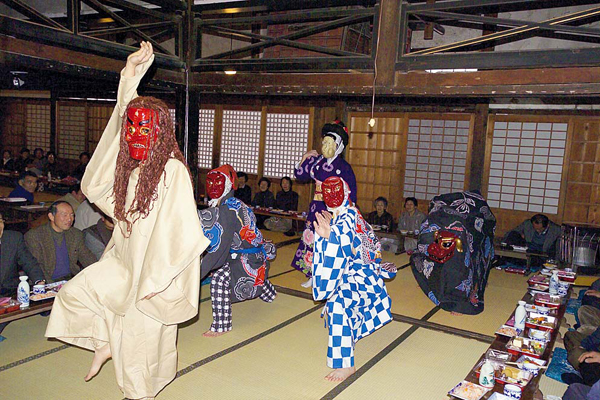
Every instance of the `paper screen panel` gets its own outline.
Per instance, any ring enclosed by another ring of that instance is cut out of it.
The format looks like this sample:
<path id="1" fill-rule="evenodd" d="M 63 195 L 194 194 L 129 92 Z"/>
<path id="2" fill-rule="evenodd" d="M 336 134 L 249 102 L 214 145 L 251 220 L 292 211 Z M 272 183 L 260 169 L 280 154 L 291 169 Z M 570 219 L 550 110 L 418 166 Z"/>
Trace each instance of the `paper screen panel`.
<path id="1" fill-rule="evenodd" d="M 223 115 L 223 123 L 221 147 L 221 156 L 220 165 L 229 164 L 233 166 L 236 171 L 241 171 L 252 174 L 257 174 L 258 170 L 259 144 L 260 137 L 261 111 L 224 110 Z"/>
<path id="2" fill-rule="evenodd" d="M 176 110 L 170 108 L 169 110 L 169 114 L 170 114 L 174 130 L 176 130 L 176 124 L 177 126 L 176 119 Z"/>
<path id="3" fill-rule="evenodd" d="M 286 176 L 293 177 L 295 165 L 300 160 L 307 149 L 309 124 L 309 114 L 281 114 L 267 113 L 266 137 L 265 158 L 264 176 L 279 178 Z"/>
<path id="4" fill-rule="evenodd" d="M 33 150 L 38 147 L 43 149 L 45 153 L 50 150 L 49 146 L 50 132 L 50 104 L 26 104 L 26 129 L 27 145 L 30 149 L 33 156 Z"/>
<path id="5" fill-rule="evenodd" d="M 80 153 L 85 151 L 86 129 L 86 107 L 84 106 L 59 104 L 58 111 L 58 115 L 59 125 L 57 134 L 58 142 L 58 153 L 59 157 L 69 159 L 78 159 Z"/>
<path id="6" fill-rule="evenodd" d="M 489 174 L 488 189 L 488 202 L 491 207 L 531 212 L 554 214 L 558 213 L 563 164 L 566 144 L 568 123 L 559 122 L 527 122 L 495 121 L 493 129 L 493 138 Z"/>
<path id="7" fill-rule="evenodd" d="M 464 190 L 466 166 L 468 148 L 470 121 L 466 120 L 438 119 L 409 119 L 405 170 L 404 197 L 415 197 L 419 199 L 428 200 L 440 194 L 460 191 Z"/>
<path id="8" fill-rule="evenodd" d="M 215 120 L 215 109 L 200 109 L 199 112 L 198 146 L 198 167 L 208 169 L 212 168 L 212 160 L 213 140 Z"/>

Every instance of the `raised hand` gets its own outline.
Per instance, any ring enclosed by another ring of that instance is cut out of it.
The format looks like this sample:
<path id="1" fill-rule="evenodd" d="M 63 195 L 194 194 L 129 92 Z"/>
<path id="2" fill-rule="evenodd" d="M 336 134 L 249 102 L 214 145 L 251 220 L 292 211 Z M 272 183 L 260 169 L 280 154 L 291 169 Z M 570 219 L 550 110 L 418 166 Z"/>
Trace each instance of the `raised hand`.
<path id="1" fill-rule="evenodd" d="M 314 223 L 316 233 L 323 238 L 329 238 L 331 232 L 331 228 L 330 223 L 332 216 L 329 212 L 323 210 L 323 212 L 315 214 L 316 220 Z"/>
<path id="2" fill-rule="evenodd" d="M 147 62 L 153 54 L 153 50 L 152 45 L 148 42 L 141 42 L 139 50 L 133 53 L 128 56 L 124 74 L 127 77 L 131 77 L 135 76 L 135 67 L 140 64 Z"/>

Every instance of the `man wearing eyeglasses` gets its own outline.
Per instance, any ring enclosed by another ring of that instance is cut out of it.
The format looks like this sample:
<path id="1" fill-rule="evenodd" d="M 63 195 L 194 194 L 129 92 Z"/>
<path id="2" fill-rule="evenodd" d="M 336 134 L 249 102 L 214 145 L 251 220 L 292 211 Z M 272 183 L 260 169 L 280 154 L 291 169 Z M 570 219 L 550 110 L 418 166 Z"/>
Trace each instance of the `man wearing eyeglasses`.
<path id="1" fill-rule="evenodd" d="M 35 284 L 45 284 L 44 275 L 37 261 L 27 248 L 22 234 L 16 231 L 4 230 L 4 219 L 0 213 L 0 296 L 5 297 L 11 297 L 16 294 L 19 281 L 19 270 L 22 270 L 30 279 Z M 0 326 L 0 333 L 1 333 L 8 323 L 2 323 Z"/>

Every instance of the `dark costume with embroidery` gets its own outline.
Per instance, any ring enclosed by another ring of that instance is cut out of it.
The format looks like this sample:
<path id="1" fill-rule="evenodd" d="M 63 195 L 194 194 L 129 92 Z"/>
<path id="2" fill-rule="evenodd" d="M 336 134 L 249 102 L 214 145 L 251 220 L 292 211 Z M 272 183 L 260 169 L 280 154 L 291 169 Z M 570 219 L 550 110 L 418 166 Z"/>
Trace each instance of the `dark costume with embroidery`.
<path id="1" fill-rule="evenodd" d="M 429 207 L 429 215 L 422 225 L 417 248 L 411 257 L 412 271 L 421 289 L 433 302 L 444 310 L 473 315 L 481 313 L 484 308 L 484 293 L 494 253 L 493 242 L 496 220 L 487 203 L 478 191 L 444 194 L 433 198 Z"/>
<path id="2" fill-rule="evenodd" d="M 252 299 L 258 297 L 267 302 L 273 301 L 276 296 L 276 291 L 268 279 L 269 261 L 274 259 L 276 254 L 276 247 L 270 242 L 266 242 L 256 226 L 256 219 L 251 209 L 233 196 L 233 189 L 223 197 L 220 206 L 198 211 L 205 236 L 210 240 L 210 244 L 201 262 L 201 279 L 214 270 L 211 280 L 211 298 L 213 309 L 213 323 L 210 329 L 215 332 L 225 332 L 232 329 L 232 322 L 231 303 Z"/>

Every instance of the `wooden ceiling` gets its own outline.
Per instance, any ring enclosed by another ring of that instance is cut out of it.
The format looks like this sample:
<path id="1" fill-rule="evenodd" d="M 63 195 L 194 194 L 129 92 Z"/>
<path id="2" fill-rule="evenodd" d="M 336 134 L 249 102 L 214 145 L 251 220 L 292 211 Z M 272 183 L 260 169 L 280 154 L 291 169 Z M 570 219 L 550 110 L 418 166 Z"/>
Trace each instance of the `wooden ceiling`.
<path id="1" fill-rule="evenodd" d="M 105 86 L 105 82 L 116 80 L 133 43 L 145 40 L 153 42 L 157 55 L 151 84 L 158 90 L 174 91 L 186 88 L 201 93 L 241 95 L 359 97 L 372 95 L 374 89 L 379 96 L 416 96 L 476 98 L 511 97 L 594 97 L 600 95 L 600 47 L 600 30 L 589 25 L 600 20 L 598 1 L 462 0 L 440 2 L 387 0 L 379 1 L 290 1 L 244 1 L 201 5 L 175 0 L 146 0 L 142 3 L 131 0 L 66 0 L 66 10 L 35 9 L 41 2 L 18 0 L 1 0 L 0 19 L 0 70 L 24 69 L 34 75 L 39 72 L 57 75 L 59 83 L 89 81 Z M 335 29 L 351 29 L 359 25 L 367 30 L 370 46 L 360 51 L 345 48 L 307 43 L 306 38 Z M 479 37 L 419 49 L 411 48 L 410 34 L 418 31 L 441 32 L 450 27 L 482 31 Z M 585 43 L 587 47 L 505 52 L 494 51 L 498 45 L 536 37 L 560 39 L 569 43 Z M 498 17 L 498 13 L 575 6 L 579 8 L 562 16 L 542 21 L 527 21 Z M 209 36 L 234 40 L 243 44 L 217 53 L 203 54 L 202 44 Z M 266 58 L 267 50 L 277 46 L 311 52 L 309 57 Z M 268 27 L 294 24 L 298 28 L 286 34 L 270 37 Z M 433 74 L 426 70 L 448 68 L 476 68 L 477 72 Z M 234 68 L 238 73 L 232 77 L 222 72 Z M 47 80 L 33 79 L 42 89 Z"/>

